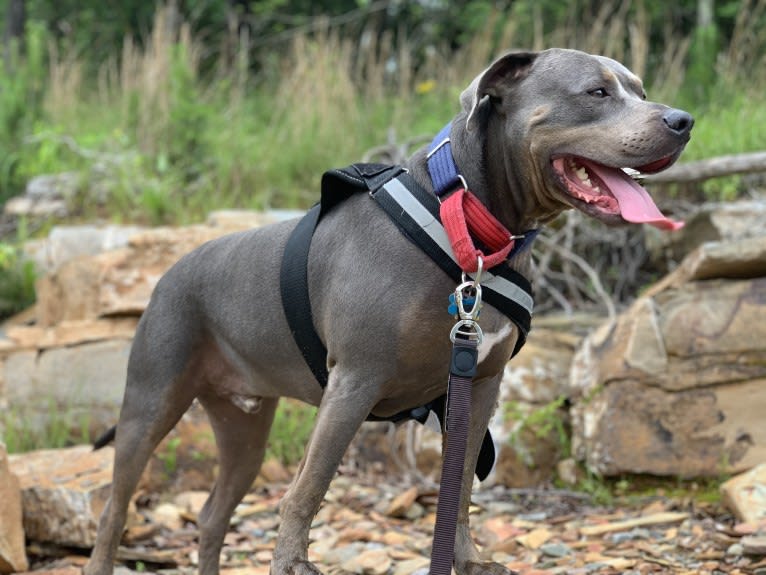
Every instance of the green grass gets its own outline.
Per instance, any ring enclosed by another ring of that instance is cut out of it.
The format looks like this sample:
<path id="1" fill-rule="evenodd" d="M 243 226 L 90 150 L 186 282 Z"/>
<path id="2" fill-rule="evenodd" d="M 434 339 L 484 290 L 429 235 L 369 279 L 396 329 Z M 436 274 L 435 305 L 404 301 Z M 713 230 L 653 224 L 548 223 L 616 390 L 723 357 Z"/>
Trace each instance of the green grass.
<path id="1" fill-rule="evenodd" d="M 285 465 L 292 465 L 298 463 L 303 456 L 305 446 L 308 442 L 314 425 L 317 408 L 290 399 L 283 399 L 278 406 L 268 441 L 266 457 L 276 458 Z"/>
<path id="2" fill-rule="evenodd" d="M 690 142 L 682 157 L 681 161 L 701 160 L 718 156 L 766 150 L 766 131 L 760 128 L 766 125 L 766 95 L 762 92 L 733 92 L 732 88 L 722 87 L 720 91 L 710 101 L 691 110 L 696 118 Z M 734 199 L 741 191 L 741 177 L 734 176 L 707 180 L 701 184 L 704 194 L 711 199 Z"/>
<path id="3" fill-rule="evenodd" d="M 0 320 L 21 311 L 33 303 L 35 299 L 34 285 L 36 276 L 33 262 L 24 260 L 17 244 L 4 243 L 0 241 Z"/>
<path id="4" fill-rule="evenodd" d="M 44 46 L 51 41 L 40 28 L 31 27 L 26 58 L 12 58 L 13 71 L 1 69 L 0 146 L 8 152 L 0 168 L 0 200 L 20 191 L 27 179 L 37 174 L 73 170 L 82 174 L 82 194 L 72 202 L 79 219 L 103 218 L 152 224 L 176 224 L 203 220 L 209 211 L 222 208 L 305 208 L 318 198 L 321 174 L 327 169 L 359 160 L 365 151 L 386 142 L 392 127 L 398 141 L 435 132 L 459 110 L 458 97 L 463 86 L 501 49 L 524 41 L 526 32 L 518 28 L 519 19 L 485 14 L 487 34 L 476 34 L 459 53 L 437 51 L 429 67 L 415 68 L 411 44 L 384 34 L 373 45 L 364 47 L 333 29 L 321 28 L 311 34 L 297 35 L 258 73 L 231 65 L 206 78 L 201 76 L 198 63 L 205 46 L 191 35 L 187 23 L 171 34 L 162 9 L 158 10 L 154 30 L 142 47 L 126 39 L 125 48 L 94 71 L 93 64 L 63 49 L 50 51 L 46 61 Z M 683 161 L 766 148 L 766 133 L 756 128 L 766 124 L 766 76 L 755 55 L 766 39 L 744 16 L 730 46 L 723 46 L 718 81 L 701 92 L 692 86 L 701 58 L 697 44 L 669 32 L 659 46 L 665 56 L 652 55 L 653 68 L 647 69 L 639 45 L 648 45 L 652 32 L 637 20 L 632 25 L 631 38 L 640 38 L 634 55 L 616 40 L 627 35 L 627 22 L 614 21 L 602 37 L 585 39 L 576 27 L 551 30 L 543 41 L 605 53 L 635 64 L 655 85 L 649 86 L 649 94 L 693 112 L 698 122 Z M 733 184 L 709 184 L 708 193 L 719 196 Z M 392 74 L 388 68 L 393 55 L 405 67 Z M 93 189 L 101 189 L 102 203 L 92 201 Z"/>
<path id="5" fill-rule="evenodd" d="M 90 417 L 87 413 L 79 412 L 70 406 L 62 405 L 50 397 L 44 405 L 44 412 L 39 412 L 30 408 L 21 409 L 11 406 L 0 413 L 0 441 L 6 445 L 8 453 L 21 453 L 41 449 L 61 448 L 72 445 L 90 443 Z"/>

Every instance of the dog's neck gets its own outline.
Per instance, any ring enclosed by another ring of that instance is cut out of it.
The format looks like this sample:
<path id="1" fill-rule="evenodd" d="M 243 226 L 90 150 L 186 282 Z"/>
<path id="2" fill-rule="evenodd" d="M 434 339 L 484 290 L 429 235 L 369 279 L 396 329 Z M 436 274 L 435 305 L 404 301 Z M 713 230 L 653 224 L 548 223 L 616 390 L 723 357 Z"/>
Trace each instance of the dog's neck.
<path id="1" fill-rule="evenodd" d="M 459 114 L 454 120 L 451 134 L 452 152 L 459 172 L 464 178 L 470 189 L 489 209 L 494 216 L 513 234 L 522 234 L 528 230 L 534 229 L 556 216 L 537 208 L 535 201 L 536 197 L 531 188 L 531 182 L 519 175 L 516 167 L 525 159 L 520 157 L 523 152 L 506 143 L 507 139 L 503 135 L 503 125 L 499 118 L 485 114 L 479 120 L 479 126 L 471 130 L 466 129 L 465 114 Z M 408 161 L 406 165 L 417 182 L 429 191 L 434 192 L 426 161 L 427 149 L 423 148 L 415 153 Z M 511 260 L 512 267 L 525 274 L 530 264 L 530 250 L 525 250 Z"/>

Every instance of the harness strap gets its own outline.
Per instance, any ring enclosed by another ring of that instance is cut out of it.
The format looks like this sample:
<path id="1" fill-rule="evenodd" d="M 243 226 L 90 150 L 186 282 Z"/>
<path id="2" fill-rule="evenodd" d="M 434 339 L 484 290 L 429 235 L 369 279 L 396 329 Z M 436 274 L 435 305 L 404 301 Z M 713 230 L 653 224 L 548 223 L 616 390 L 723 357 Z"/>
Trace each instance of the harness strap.
<path id="1" fill-rule="evenodd" d="M 327 350 L 314 328 L 308 286 L 308 259 L 312 236 L 323 212 L 321 204 L 315 204 L 298 223 L 285 245 L 285 253 L 290 255 L 282 258 L 280 273 L 280 293 L 284 309 L 292 335 L 310 369 L 322 388 L 327 387 L 329 375 L 326 365 L 327 359 Z"/>
<path id="2" fill-rule="evenodd" d="M 424 189 L 401 167 L 378 164 L 356 164 L 346 168 L 327 171 L 323 176 L 321 201 L 311 209 L 297 225 L 287 241 L 281 265 L 280 282 L 283 309 L 295 341 L 317 381 L 324 388 L 328 384 L 327 351 L 313 324 L 308 285 L 308 260 L 312 234 L 323 215 L 354 193 L 368 192 L 384 210 L 407 238 L 417 245 L 437 263 L 441 269 L 457 282 L 461 281 L 462 270 L 454 256 L 445 229 L 439 221 L 439 202 L 435 196 Z M 514 356 L 523 345 L 530 327 L 533 304 L 531 286 L 527 280 L 508 266 L 503 265 L 483 272 L 484 300 L 508 317 L 518 326 L 519 333 Z M 397 422 L 410 419 L 425 423 L 431 410 L 435 412 L 443 425 L 446 397 L 442 396 L 427 404 L 386 417 L 369 416 L 368 420 Z M 481 481 L 487 477 L 493 466 L 495 458 L 494 443 L 488 431 L 483 440 L 475 473 Z M 511 255 L 528 245 L 529 235 L 522 241 L 517 241 Z"/>
<path id="3" fill-rule="evenodd" d="M 393 220 L 405 236 L 417 245 L 457 283 L 462 282 L 462 269 L 453 253 L 446 231 L 439 221 L 439 203 L 435 197 L 418 185 L 408 173 L 403 173 L 372 193 L 373 198 Z M 526 278 L 505 264 L 483 271 L 481 282 L 484 289 L 484 300 L 512 320 L 519 329 L 519 336 L 513 355 L 521 349 L 531 328 L 531 320 L 534 304 L 531 285 Z M 521 242 L 517 242 L 516 252 Z"/>
<path id="4" fill-rule="evenodd" d="M 476 373 L 478 353 L 476 340 L 456 338 L 453 345 L 448 384 L 448 409 L 445 428 L 446 438 L 445 452 L 442 458 L 442 466 L 430 565 L 429 575 L 450 575 L 452 569 L 456 529 L 461 496 L 462 479 L 470 421 L 472 380 Z"/>
<path id="5" fill-rule="evenodd" d="M 304 217 L 300 220 L 286 243 L 280 271 L 280 292 L 283 306 L 292 335 L 312 372 L 323 389 L 327 386 L 329 376 L 326 364 L 327 358 L 327 350 L 314 328 L 308 286 L 308 260 L 312 237 L 321 217 L 334 207 L 361 189 L 367 189 L 371 186 L 377 186 L 403 172 L 403 167 L 380 164 L 357 164 L 346 170 L 333 170 L 323 175 L 322 183 L 321 200 L 310 209 Z M 344 185 L 337 185 L 339 180 Z"/>

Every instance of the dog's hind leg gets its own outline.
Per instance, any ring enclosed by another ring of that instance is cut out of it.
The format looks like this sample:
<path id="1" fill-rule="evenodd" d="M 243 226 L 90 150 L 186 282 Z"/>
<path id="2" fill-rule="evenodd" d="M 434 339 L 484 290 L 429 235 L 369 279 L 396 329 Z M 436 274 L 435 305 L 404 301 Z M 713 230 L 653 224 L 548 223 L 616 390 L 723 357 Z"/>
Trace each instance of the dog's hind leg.
<path id="1" fill-rule="evenodd" d="M 204 575 L 216 575 L 219 571 L 220 553 L 230 518 L 236 506 L 249 489 L 259 470 L 265 453 L 268 436 L 279 398 L 260 398 L 258 408 L 249 414 L 227 400 L 213 394 L 200 396 L 200 400 L 208 415 L 215 435 L 219 453 L 219 473 L 212 491 L 198 518 L 200 533 L 199 558 L 199 574 Z"/>
<path id="2" fill-rule="evenodd" d="M 107 575 L 112 573 L 115 554 L 122 536 L 127 516 L 127 508 L 143 471 L 154 449 L 186 411 L 194 399 L 192 394 L 183 398 L 177 397 L 172 401 L 161 401 L 150 409 L 146 409 L 145 398 L 135 401 L 131 398 L 137 393 L 130 393 L 130 384 L 124 402 L 116 432 L 114 468 L 111 496 L 101 516 L 96 542 L 89 561 L 84 570 L 85 575 Z"/>
<path id="3" fill-rule="evenodd" d="M 139 325 L 134 339 L 128 364 L 126 387 L 115 437 L 115 454 L 111 494 L 100 520 L 97 538 L 89 561 L 84 570 L 85 575 L 107 575 L 112 573 L 115 554 L 121 538 L 126 520 L 128 506 L 143 471 L 153 451 L 191 405 L 200 388 L 201 381 L 194 358 L 194 350 L 200 339 L 192 323 L 183 324 L 177 320 L 171 324 L 173 329 L 167 328 L 167 313 L 163 313 L 167 302 L 153 300 Z"/>

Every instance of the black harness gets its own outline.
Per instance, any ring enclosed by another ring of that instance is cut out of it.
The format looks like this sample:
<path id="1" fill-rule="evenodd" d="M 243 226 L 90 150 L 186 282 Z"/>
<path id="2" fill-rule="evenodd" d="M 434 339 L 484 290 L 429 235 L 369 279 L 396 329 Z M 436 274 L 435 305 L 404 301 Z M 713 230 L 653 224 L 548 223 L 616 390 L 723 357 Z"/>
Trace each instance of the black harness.
<path id="1" fill-rule="evenodd" d="M 328 382 L 327 351 L 314 326 L 308 288 L 308 255 L 313 234 L 321 218 L 332 209 L 355 193 L 368 193 L 391 218 L 403 234 L 425 252 L 457 283 L 461 283 L 462 271 L 451 255 L 451 250 L 439 218 L 439 201 L 435 196 L 419 186 L 403 167 L 378 164 L 355 164 L 345 168 L 328 171 L 322 176 L 321 199 L 299 222 L 287 241 L 281 264 L 280 287 L 283 307 L 293 336 L 306 362 L 320 385 L 325 388 Z M 483 299 L 509 318 L 520 330 L 513 356 L 520 350 L 530 329 L 533 300 L 530 283 L 524 277 L 506 265 L 500 265 L 482 273 Z M 443 423 L 446 396 L 442 396 L 426 405 L 415 407 L 385 418 L 370 415 L 367 420 L 400 422 L 411 418 L 425 424 L 430 411 L 434 411 Z M 490 472 L 494 462 L 494 445 L 488 430 L 483 442 L 476 470 L 477 477 L 483 480 Z M 508 260 L 530 245 L 535 235 L 530 234 L 517 244 L 509 255 Z"/>

